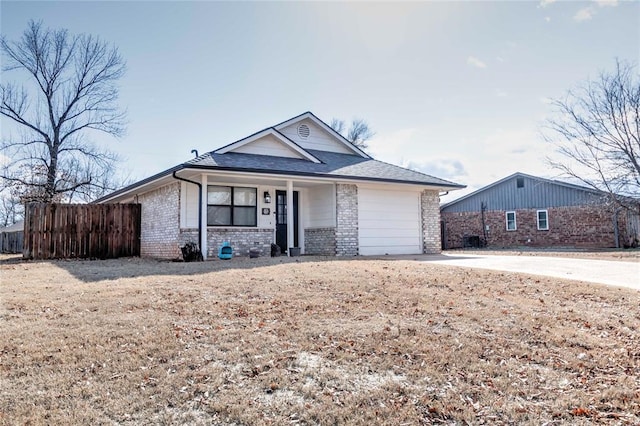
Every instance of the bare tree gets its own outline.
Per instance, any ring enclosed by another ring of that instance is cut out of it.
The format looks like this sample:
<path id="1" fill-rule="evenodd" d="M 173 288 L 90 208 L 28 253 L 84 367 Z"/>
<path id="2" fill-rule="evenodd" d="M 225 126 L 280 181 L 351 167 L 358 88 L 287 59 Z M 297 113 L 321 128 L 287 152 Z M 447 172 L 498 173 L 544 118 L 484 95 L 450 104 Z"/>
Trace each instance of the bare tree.
<path id="1" fill-rule="evenodd" d="M 0 141 L 1 154 L 8 159 L 0 172 L 5 187 L 22 188 L 22 197 L 47 202 L 90 198 L 105 191 L 113 180 L 116 155 L 91 143 L 87 136 L 95 131 L 118 137 L 123 135 L 125 128 L 125 113 L 117 107 L 118 91 L 117 83 L 125 71 L 125 64 L 117 49 L 91 35 L 70 35 L 68 31 L 43 28 L 42 23 L 31 21 L 19 41 L 9 41 L 3 36 L 0 40 L 0 49 L 5 59 L 3 70 L 17 73 L 17 80 L 25 83 L 5 82 L 0 83 L 0 118 L 5 118 L 19 129 L 20 137 L 9 137 Z"/>
<path id="2" fill-rule="evenodd" d="M 543 134 L 546 140 L 554 144 L 562 159 L 558 160 L 548 159 L 551 166 L 593 188 L 610 194 L 612 199 L 622 206 L 629 197 L 639 198 L 640 194 L 640 80 L 634 65 L 617 60 L 614 72 L 602 72 L 597 79 L 587 82 L 575 90 L 569 91 L 565 97 L 551 102 L 556 112 L 555 117 L 547 120 Z"/>
<path id="3" fill-rule="evenodd" d="M 24 210 L 20 198 L 11 191 L 5 190 L 0 193 L 0 227 L 4 227 L 12 225 L 23 218 Z"/>
<path id="4" fill-rule="evenodd" d="M 336 119 L 338 118 L 333 118 L 330 123 L 330 127 L 338 133 L 343 134 L 345 129 L 345 124 L 344 120 Z"/>
<path id="5" fill-rule="evenodd" d="M 342 135 L 348 140 L 360 149 L 367 149 L 368 147 L 367 141 L 372 138 L 375 134 L 370 128 L 367 122 L 363 119 L 357 118 L 353 119 L 348 129 L 346 128 L 344 120 L 333 118 L 330 123 L 331 128 Z"/>

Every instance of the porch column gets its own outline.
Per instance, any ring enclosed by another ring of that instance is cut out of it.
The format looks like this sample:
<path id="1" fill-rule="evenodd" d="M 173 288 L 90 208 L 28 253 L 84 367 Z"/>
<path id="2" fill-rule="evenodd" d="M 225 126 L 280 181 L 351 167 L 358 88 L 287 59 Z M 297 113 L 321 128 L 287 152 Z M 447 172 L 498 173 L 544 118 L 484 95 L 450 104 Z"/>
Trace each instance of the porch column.
<path id="1" fill-rule="evenodd" d="M 286 192 L 287 200 L 287 236 L 288 256 L 291 256 L 291 249 L 294 245 L 294 213 L 293 188 L 293 181 L 289 180 L 287 182 L 287 194 Z"/>
<path id="2" fill-rule="evenodd" d="M 208 259 L 207 258 L 207 233 L 208 235 L 207 226 L 207 200 L 208 190 L 207 186 L 208 180 L 206 175 L 202 173 L 201 178 L 201 199 L 202 203 L 200 207 L 201 209 L 201 220 L 200 224 L 201 230 L 201 237 L 200 246 L 201 250 L 204 260 Z"/>

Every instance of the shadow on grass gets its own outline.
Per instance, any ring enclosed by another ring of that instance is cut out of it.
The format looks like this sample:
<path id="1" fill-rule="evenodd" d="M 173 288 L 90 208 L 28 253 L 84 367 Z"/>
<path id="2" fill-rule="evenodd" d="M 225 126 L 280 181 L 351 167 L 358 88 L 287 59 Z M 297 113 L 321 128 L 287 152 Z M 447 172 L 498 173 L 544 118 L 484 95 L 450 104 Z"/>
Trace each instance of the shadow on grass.
<path id="1" fill-rule="evenodd" d="M 55 260 L 25 260 L 19 255 L 1 255 L 0 260 L 0 266 L 11 265 L 50 264 L 50 266 L 63 269 L 80 281 L 87 283 L 128 278 L 134 278 L 152 276 L 190 276 L 220 271 L 241 270 L 249 270 L 257 268 L 265 268 L 265 278 L 277 278 L 277 274 L 282 272 L 267 271 L 272 267 L 291 265 L 298 263 L 321 262 L 342 262 L 349 261 L 368 262 L 391 261 L 415 261 L 444 260 L 455 259 L 455 256 L 435 255 L 400 255 L 337 257 L 333 256 L 265 257 L 252 258 L 246 257 L 235 257 L 229 260 L 221 260 L 217 259 L 200 262 L 179 262 L 136 257 L 101 260 L 67 259 Z"/>

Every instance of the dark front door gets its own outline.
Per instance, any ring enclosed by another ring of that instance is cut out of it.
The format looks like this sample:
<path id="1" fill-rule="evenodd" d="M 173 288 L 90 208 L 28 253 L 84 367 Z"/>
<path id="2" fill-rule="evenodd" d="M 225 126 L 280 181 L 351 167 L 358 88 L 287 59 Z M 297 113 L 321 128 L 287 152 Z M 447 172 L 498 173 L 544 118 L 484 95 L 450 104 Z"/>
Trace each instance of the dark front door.
<path id="1" fill-rule="evenodd" d="M 286 252 L 288 248 L 287 243 L 287 195 L 286 191 L 276 190 L 276 243 L 281 249 L 282 253 Z M 294 240 L 294 246 L 298 248 L 298 192 L 294 190 L 293 195 Z"/>

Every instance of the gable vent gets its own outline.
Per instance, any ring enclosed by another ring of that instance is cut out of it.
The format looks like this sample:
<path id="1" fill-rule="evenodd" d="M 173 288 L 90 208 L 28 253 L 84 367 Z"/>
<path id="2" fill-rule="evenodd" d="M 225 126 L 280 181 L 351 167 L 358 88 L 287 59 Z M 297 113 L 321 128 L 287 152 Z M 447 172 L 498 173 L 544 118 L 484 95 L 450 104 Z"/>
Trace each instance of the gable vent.
<path id="1" fill-rule="evenodd" d="M 300 124 L 297 129 L 298 134 L 302 139 L 306 139 L 309 137 L 310 133 L 310 129 L 308 125 L 304 124 Z"/>

